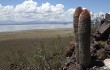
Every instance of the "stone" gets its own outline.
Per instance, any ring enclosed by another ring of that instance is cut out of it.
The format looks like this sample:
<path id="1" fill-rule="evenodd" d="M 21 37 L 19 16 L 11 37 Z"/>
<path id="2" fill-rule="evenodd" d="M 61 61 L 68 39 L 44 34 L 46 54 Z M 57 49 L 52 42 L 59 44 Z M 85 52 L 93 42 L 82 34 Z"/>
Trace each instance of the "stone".
<path id="1" fill-rule="evenodd" d="M 73 41 L 72 41 L 68 43 L 70 44 L 69 45 L 66 49 L 66 57 L 71 57 L 75 49 L 75 45 Z"/>
<path id="2" fill-rule="evenodd" d="M 97 51 L 97 54 L 98 60 L 103 60 L 107 58 L 107 52 L 103 49 L 101 49 Z"/>

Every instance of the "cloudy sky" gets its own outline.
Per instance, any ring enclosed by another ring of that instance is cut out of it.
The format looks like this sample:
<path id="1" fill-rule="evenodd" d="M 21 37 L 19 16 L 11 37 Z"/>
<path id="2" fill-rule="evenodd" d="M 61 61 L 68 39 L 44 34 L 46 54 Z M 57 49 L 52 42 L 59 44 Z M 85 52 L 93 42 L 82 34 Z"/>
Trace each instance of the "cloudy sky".
<path id="1" fill-rule="evenodd" d="M 70 21 L 72 21 L 72 15 L 76 7 L 80 6 L 86 8 L 95 13 L 102 12 L 110 12 L 110 0 L 104 0 L 106 1 L 102 0 L 0 0 L 0 21 L 2 21 L 11 20 L 20 22 L 35 21 L 67 21 L 65 22 Z"/>

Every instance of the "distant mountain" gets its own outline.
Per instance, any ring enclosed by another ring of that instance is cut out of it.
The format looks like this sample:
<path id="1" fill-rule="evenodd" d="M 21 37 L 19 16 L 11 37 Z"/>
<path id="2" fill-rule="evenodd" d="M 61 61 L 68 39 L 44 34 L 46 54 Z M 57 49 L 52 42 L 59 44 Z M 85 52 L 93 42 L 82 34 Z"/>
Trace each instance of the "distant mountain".
<path id="1" fill-rule="evenodd" d="M 18 22 L 11 20 L 2 20 L 4 21 L 0 21 L 0 24 L 13 24 Z"/>
<path id="2" fill-rule="evenodd" d="M 5 21 L 0 21 L 0 25 L 7 25 L 12 24 L 19 25 L 32 24 L 63 24 L 72 23 L 72 21 L 70 22 L 65 22 L 61 21 L 63 22 L 55 21 L 34 21 L 24 22 L 20 22 L 12 20 L 3 20 Z M 92 20 L 94 21 L 95 18 L 97 18 L 101 19 L 105 17 L 105 13 L 101 12 L 97 13 L 93 13 L 91 14 L 92 16 Z M 110 12 L 109 13 L 110 15 Z"/>
<path id="3" fill-rule="evenodd" d="M 19 22 L 11 20 L 3 20 L 5 21 L 0 21 L 0 25 L 10 25 L 14 24 L 19 25 L 32 24 L 62 24 L 73 23 L 71 22 L 64 22 L 52 21 L 35 21 L 23 22 Z"/>

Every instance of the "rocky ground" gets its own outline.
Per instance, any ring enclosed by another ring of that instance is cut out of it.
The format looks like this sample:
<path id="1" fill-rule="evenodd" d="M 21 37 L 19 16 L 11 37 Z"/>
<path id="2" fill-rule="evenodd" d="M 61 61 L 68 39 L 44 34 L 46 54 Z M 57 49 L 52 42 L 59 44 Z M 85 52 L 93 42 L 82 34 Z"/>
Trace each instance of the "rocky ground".
<path id="1" fill-rule="evenodd" d="M 110 70 L 110 38 L 106 41 L 96 41 L 94 40 L 91 45 L 91 50 L 90 48 L 91 52 L 91 64 L 87 69 L 83 69 L 80 65 L 76 63 L 75 53 L 75 49 L 71 49 L 74 48 L 75 48 L 74 43 L 75 42 L 70 42 L 70 46 L 69 44 L 70 48 L 69 46 L 70 49 L 68 49 L 72 51 L 70 52 L 66 52 L 69 54 L 66 54 L 67 58 L 67 61 L 64 67 L 64 70 Z"/>
<path id="2" fill-rule="evenodd" d="M 110 70 L 110 14 L 106 14 L 105 19 L 101 21 L 101 23 L 99 27 L 96 31 L 92 36 L 92 40 L 90 48 L 91 56 L 91 63 L 89 67 L 85 69 L 80 65 L 76 63 L 75 52 L 75 47 L 74 43 L 75 44 L 74 42 L 70 42 L 69 45 L 69 46 L 66 51 L 67 55 L 66 53 L 67 61 L 63 69 L 64 70 Z"/>

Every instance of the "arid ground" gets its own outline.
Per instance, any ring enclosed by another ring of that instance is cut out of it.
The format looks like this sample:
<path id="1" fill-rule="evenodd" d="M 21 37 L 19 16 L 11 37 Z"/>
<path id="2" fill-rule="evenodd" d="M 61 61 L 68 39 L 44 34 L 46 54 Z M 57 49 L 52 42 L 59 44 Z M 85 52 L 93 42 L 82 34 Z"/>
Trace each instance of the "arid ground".
<path id="1" fill-rule="evenodd" d="M 4 65 L 8 66 L 7 67 L 7 69 L 11 68 L 9 66 L 12 62 L 13 58 L 12 60 L 11 57 L 14 58 L 14 55 L 17 55 L 15 54 L 18 50 L 22 50 L 26 56 L 27 57 L 32 57 L 34 52 L 36 51 L 36 46 L 38 47 L 39 45 L 39 48 L 42 41 L 44 45 L 44 46 L 48 48 L 48 52 L 50 50 L 54 51 L 52 50 L 52 46 L 49 50 L 50 45 L 51 47 L 52 45 L 55 49 L 55 47 L 64 46 L 63 50 L 66 46 L 68 46 L 69 41 L 71 41 L 73 37 L 71 36 L 73 36 L 73 32 L 72 29 L 55 29 L 51 30 L 29 30 L 25 31 L 11 32 L 6 32 L 0 33 L 0 64 L 2 68 L 6 67 Z M 54 52 L 57 52 L 61 50 L 61 49 L 60 47 L 59 49 Z M 60 40 L 62 41 L 59 41 Z M 58 44 L 59 43 L 61 44 Z"/>

